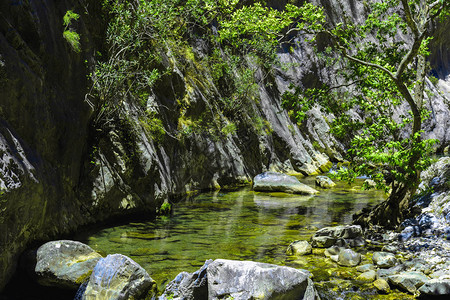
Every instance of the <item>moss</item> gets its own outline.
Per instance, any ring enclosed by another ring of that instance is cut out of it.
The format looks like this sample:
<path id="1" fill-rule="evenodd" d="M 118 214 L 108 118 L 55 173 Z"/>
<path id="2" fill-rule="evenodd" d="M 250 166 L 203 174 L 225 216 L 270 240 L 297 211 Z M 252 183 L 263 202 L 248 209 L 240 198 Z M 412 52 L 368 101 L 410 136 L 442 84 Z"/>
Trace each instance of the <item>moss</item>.
<path id="1" fill-rule="evenodd" d="M 170 203 L 168 202 L 164 202 L 161 206 L 159 210 L 159 214 L 162 215 L 169 215 L 171 213 L 172 209 L 172 207 Z"/>
<path id="2" fill-rule="evenodd" d="M 155 142 L 159 143 L 163 142 L 165 134 L 166 134 L 163 124 L 163 122 L 157 117 L 155 112 L 149 112 L 146 117 L 143 117 L 139 118 L 139 122 L 142 127 L 152 140 L 156 141 Z"/>
<path id="3" fill-rule="evenodd" d="M 91 275 L 92 274 L 92 270 L 90 270 L 90 271 L 82 275 L 78 278 L 76 279 L 76 283 L 79 284 L 81 284 L 87 281 Z"/>

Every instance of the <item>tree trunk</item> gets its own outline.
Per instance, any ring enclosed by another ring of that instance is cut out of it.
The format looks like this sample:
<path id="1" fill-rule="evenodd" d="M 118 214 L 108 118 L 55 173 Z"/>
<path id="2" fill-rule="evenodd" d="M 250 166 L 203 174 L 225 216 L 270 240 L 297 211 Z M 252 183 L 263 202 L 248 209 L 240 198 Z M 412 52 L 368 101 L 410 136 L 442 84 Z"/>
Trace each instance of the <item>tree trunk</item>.
<path id="1" fill-rule="evenodd" d="M 375 225 L 381 226 L 387 229 L 395 229 L 405 218 L 408 211 L 409 201 L 415 192 L 415 188 L 413 188 L 409 185 L 405 185 L 404 183 L 394 182 L 392 190 L 387 200 L 379 204 L 372 210 L 364 210 L 360 213 L 353 216 L 353 223 L 361 226 L 367 228 L 373 227 Z"/>

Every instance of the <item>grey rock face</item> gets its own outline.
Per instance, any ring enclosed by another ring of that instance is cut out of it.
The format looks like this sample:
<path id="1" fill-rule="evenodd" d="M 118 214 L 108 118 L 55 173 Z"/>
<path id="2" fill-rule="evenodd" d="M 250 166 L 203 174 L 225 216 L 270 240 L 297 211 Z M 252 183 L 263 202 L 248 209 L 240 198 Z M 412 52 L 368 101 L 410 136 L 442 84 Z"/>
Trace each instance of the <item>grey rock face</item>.
<path id="1" fill-rule="evenodd" d="M 286 254 L 289 255 L 296 255 L 300 256 L 310 254 L 312 253 L 312 246 L 306 241 L 293 241 L 288 247 L 286 251 Z"/>
<path id="2" fill-rule="evenodd" d="M 154 297 L 156 293 L 156 284 L 144 269 L 131 259 L 121 254 L 113 254 L 99 260 L 90 277 L 89 282 L 83 295 L 81 300 L 126 300 L 131 298 L 136 299 L 140 299 L 148 296 Z"/>
<path id="3" fill-rule="evenodd" d="M 374 264 L 379 267 L 382 268 L 388 268 L 392 267 L 397 263 L 397 259 L 396 259 L 394 254 L 387 252 L 375 252 L 373 255 L 372 259 Z"/>
<path id="4" fill-rule="evenodd" d="M 77 289 L 80 284 L 89 278 L 91 273 L 101 256 L 90 247 L 80 242 L 68 240 L 62 240 L 49 242 L 41 246 L 37 252 L 37 263 L 35 268 L 35 272 L 38 278 L 38 282 L 43 285 L 65 288 Z"/>
<path id="5" fill-rule="evenodd" d="M 193 273 L 181 272 L 183 273 L 178 274 L 176 278 L 167 285 L 163 294 L 157 299 L 162 300 L 172 299 L 176 300 L 178 299 L 187 300 L 200 300 L 208 298 L 208 290 L 207 269 L 208 265 L 213 261 L 208 259 L 200 269 Z"/>
<path id="6" fill-rule="evenodd" d="M 337 261 L 339 265 L 351 267 L 358 266 L 361 261 L 361 254 L 358 253 L 350 249 L 346 249 L 339 252 L 338 261 Z"/>
<path id="7" fill-rule="evenodd" d="M 219 259 L 211 263 L 207 268 L 208 286 L 208 299 L 212 300 L 229 298 L 242 300 L 249 299 L 299 299 L 312 300 L 317 299 L 315 290 L 308 271 L 261 263 L 246 261 L 235 261 Z"/>
<path id="8" fill-rule="evenodd" d="M 336 185 L 329 177 L 325 176 L 316 176 L 315 182 L 316 186 L 318 186 L 325 189 L 334 187 Z"/>
<path id="9" fill-rule="evenodd" d="M 296 177 L 274 172 L 265 172 L 254 177 L 253 189 L 256 191 L 275 192 L 277 191 L 289 193 L 309 195 L 312 194 L 318 194 L 318 191 L 306 185 L 301 183 Z"/>
<path id="10" fill-rule="evenodd" d="M 420 272 L 405 272 L 397 275 L 393 275 L 388 277 L 388 280 L 390 284 L 397 286 L 413 294 L 426 282 L 429 280 L 427 276 Z"/>

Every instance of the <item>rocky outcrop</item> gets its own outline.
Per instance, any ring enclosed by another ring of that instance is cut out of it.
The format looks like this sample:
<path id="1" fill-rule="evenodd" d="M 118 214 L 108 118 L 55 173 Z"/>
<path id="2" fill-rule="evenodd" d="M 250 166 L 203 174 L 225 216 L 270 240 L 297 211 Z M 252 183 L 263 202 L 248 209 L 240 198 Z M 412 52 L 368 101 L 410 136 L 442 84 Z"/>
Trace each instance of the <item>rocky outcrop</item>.
<path id="1" fill-rule="evenodd" d="M 253 190 L 257 191 L 270 192 L 283 192 L 297 194 L 305 195 L 309 195 L 318 194 L 318 191 L 300 182 L 296 177 L 274 172 L 265 172 L 258 175 L 253 179 Z"/>

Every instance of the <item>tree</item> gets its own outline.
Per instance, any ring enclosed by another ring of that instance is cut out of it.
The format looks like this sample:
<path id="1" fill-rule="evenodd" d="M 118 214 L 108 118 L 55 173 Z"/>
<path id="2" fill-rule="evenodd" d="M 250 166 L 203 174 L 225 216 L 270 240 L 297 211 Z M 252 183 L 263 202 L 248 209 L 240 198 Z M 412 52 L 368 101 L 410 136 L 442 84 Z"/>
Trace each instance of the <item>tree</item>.
<path id="1" fill-rule="evenodd" d="M 333 24 L 325 18 L 323 10 L 317 6 L 314 10 L 316 16 L 302 19 L 300 29 L 304 34 L 316 37 L 320 35 L 325 36 L 330 42 L 325 52 L 338 54 L 338 58 L 344 61 L 342 68 L 338 73 L 345 82 L 342 86 L 353 86 L 350 95 L 334 92 L 335 87 L 324 86 L 306 91 L 295 90 L 284 95 L 284 106 L 292 111 L 299 110 L 307 103 L 319 100 L 323 107 L 336 114 L 332 131 L 341 137 L 350 136 L 349 147 L 349 157 L 352 162 L 351 168 L 340 170 L 340 177 L 349 180 L 361 175 L 370 175 L 376 182 L 378 187 L 390 185 L 391 192 L 387 200 L 379 205 L 368 214 L 362 214 L 355 221 L 364 225 L 378 224 L 390 227 L 397 225 L 405 215 L 411 197 L 414 193 L 419 182 L 420 171 L 430 165 L 429 152 L 434 141 L 421 139 L 422 122 L 428 115 L 424 102 L 424 92 L 427 69 L 426 58 L 431 37 L 431 26 L 449 12 L 449 1 L 429 1 L 386 0 L 370 3 L 370 10 L 363 24 L 357 24 L 344 15 L 341 23 Z M 396 116 L 400 106 L 405 104 L 409 107 L 409 114 Z M 355 118 L 348 111 L 356 112 L 362 115 L 361 119 Z M 304 114 L 296 113 L 297 120 L 301 122 Z"/>

